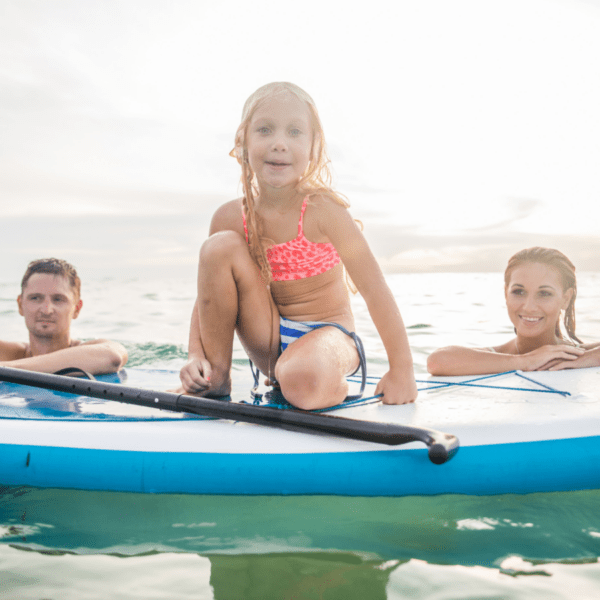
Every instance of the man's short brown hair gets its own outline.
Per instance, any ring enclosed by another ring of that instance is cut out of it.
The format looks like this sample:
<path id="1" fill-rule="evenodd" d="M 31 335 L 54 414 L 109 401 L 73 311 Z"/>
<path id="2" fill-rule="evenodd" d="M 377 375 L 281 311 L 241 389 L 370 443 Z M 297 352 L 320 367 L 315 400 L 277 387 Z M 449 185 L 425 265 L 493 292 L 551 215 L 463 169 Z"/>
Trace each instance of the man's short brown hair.
<path id="1" fill-rule="evenodd" d="M 50 274 L 65 277 L 69 282 L 70 286 L 74 291 L 78 299 L 80 296 L 81 282 L 75 268 L 69 263 L 61 259 L 52 258 L 40 259 L 30 262 L 24 275 L 21 284 L 22 293 L 28 281 L 33 274 L 38 273 Z"/>

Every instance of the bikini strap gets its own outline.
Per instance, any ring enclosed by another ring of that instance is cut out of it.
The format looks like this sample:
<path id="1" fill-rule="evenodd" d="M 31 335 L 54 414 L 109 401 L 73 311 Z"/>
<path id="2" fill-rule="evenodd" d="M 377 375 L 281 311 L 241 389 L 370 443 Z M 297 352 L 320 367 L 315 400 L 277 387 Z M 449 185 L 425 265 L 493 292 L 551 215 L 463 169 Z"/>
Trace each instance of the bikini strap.
<path id="1" fill-rule="evenodd" d="M 241 208 L 243 223 L 244 230 L 245 232 L 246 242 L 249 243 L 248 229 L 243 206 Z"/>
<path id="2" fill-rule="evenodd" d="M 309 196 L 308 195 L 304 198 L 302 206 L 300 218 L 298 226 L 298 236 L 304 235 L 303 234 L 303 220 L 304 214 L 306 209 Z"/>
<path id="3" fill-rule="evenodd" d="M 309 196 L 307 195 L 304 199 L 301 209 L 301 213 L 299 222 L 298 227 L 298 234 L 299 236 L 303 234 L 303 217 L 306 209 Z M 243 206 L 241 208 L 243 224 L 246 238 L 246 242 L 249 243 L 248 229 Z"/>

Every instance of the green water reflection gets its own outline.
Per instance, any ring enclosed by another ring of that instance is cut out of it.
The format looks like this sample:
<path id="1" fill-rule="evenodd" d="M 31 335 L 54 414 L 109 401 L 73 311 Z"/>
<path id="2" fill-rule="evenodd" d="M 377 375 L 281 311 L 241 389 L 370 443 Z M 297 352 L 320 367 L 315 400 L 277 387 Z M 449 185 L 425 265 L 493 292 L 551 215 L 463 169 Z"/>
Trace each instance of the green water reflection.
<path id="1" fill-rule="evenodd" d="M 421 559 L 431 563 L 493 566 L 506 555 L 514 554 L 533 559 L 577 559 L 598 557 L 600 549 L 600 513 L 597 509 L 600 494 L 598 490 L 575 492 L 483 497 L 452 495 L 431 497 L 375 498 L 320 496 L 215 496 L 153 495 L 5 487 L 0 497 L 0 524 L 3 542 L 27 547 L 90 553 L 100 552 L 133 555 L 155 551 L 189 551 L 205 554 L 257 554 L 291 552 L 350 552 L 384 560 Z"/>
<path id="2" fill-rule="evenodd" d="M 0 489 L 0 562 L 3 591 L 23 599 L 125 597 L 245 599 L 353 599 L 420 598 L 436 592 L 440 598 L 455 598 L 451 579 L 463 581 L 460 598 L 495 597 L 533 597 L 568 598 L 572 584 L 600 590 L 597 559 L 600 554 L 600 491 L 482 497 L 455 496 L 388 498 L 146 495 L 12 487 Z M 95 596 L 90 581 L 102 577 L 102 594 Z M 124 587 L 131 591 L 131 580 L 136 580 L 136 594 L 119 596 Z"/>

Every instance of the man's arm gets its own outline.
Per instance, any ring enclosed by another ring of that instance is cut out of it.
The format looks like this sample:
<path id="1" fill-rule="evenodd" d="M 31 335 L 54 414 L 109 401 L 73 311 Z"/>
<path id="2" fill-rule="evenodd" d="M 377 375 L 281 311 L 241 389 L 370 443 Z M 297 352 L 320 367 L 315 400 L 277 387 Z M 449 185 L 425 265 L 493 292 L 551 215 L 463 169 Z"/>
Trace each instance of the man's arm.
<path id="1" fill-rule="evenodd" d="M 92 374 L 113 373 L 121 369 L 127 361 L 128 357 L 127 352 L 121 344 L 110 340 L 100 339 L 86 342 L 50 353 L 26 358 L 10 359 L 6 360 L 3 353 L 0 366 L 7 366 L 41 372 L 52 373 L 65 368 L 72 367 L 79 368 Z"/>

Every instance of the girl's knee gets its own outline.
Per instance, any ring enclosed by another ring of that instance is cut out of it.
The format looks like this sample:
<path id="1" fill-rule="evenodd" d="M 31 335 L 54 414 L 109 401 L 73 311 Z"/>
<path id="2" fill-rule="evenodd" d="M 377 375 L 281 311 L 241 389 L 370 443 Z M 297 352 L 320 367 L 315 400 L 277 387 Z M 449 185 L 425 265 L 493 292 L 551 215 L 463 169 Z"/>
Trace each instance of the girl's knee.
<path id="1" fill-rule="evenodd" d="M 276 378 L 284 396 L 292 405 L 304 410 L 310 410 L 334 406 L 341 403 L 347 394 L 348 386 L 344 377 L 339 374 L 323 369 L 321 365 L 308 359 L 304 361 L 278 361 L 275 371 Z"/>
<path id="2" fill-rule="evenodd" d="M 247 250 L 247 245 L 241 235 L 234 231 L 220 231 L 210 236 L 202 245 L 200 251 L 200 261 L 202 264 L 213 263 L 225 260 L 229 260 L 234 255 L 236 251 Z"/>

